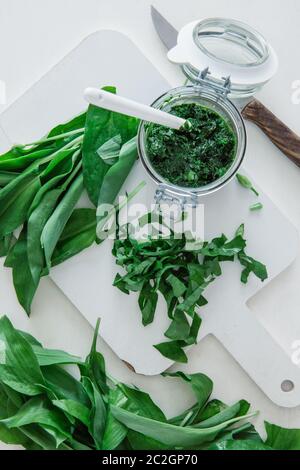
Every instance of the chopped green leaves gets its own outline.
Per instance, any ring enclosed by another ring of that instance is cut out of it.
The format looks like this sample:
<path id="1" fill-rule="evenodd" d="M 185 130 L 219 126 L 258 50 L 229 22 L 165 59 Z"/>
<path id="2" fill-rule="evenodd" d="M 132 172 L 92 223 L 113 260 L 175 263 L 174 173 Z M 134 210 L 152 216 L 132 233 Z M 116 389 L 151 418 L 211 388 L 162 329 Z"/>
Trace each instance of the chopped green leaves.
<path id="1" fill-rule="evenodd" d="M 263 209 L 263 204 L 259 202 L 260 203 L 256 203 L 250 206 L 250 211 L 254 212 L 255 211 L 259 211 Z"/>
<path id="2" fill-rule="evenodd" d="M 227 173 L 235 157 L 237 144 L 235 134 L 225 118 L 214 110 L 196 103 L 187 103 L 179 104 L 170 103 L 169 112 L 186 120 L 186 124 L 181 129 L 177 130 L 155 124 L 147 124 L 146 145 L 148 157 L 152 166 L 164 180 L 180 187 L 197 188 L 207 185 L 219 179 Z"/>
<path id="3" fill-rule="evenodd" d="M 242 273 L 241 277 L 241 281 L 246 284 L 248 281 L 249 275 L 252 273 L 263 282 L 268 278 L 268 275 L 267 270 L 265 265 L 258 261 L 246 255 L 245 251 L 241 251 L 238 256 L 238 258 L 242 266 L 246 267 L 245 268 Z"/>
<path id="4" fill-rule="evenodd" d="M 175 310 L 174 316 L 170 325 L 168 329 L 165 333 L 165 336 L 171 340 L 178 340 L 185 341 L 189 336 L 190 331 L 191 327 L 187 317 L 185 313 L 179 310 Z"/>
<path id="5" fill-rule="evenodd" d="M 256 196 L 259 196 L 259 194 L 255 188 L 254 188 L 252 183 L 249 179 L 249 178 L 243 175 L 239 174 L 237 174 L 236 177 L 241 186 L 242 186 L 247 189 L 251 190 Z"/>
<path id="6" fill-rule="evenodd" d="M 246 241 L 244 237 L 244 225 L 240 225 L 232 241 L 223 235 L 210 241 L 195 245 L 193 251 L 189 250 L 188 240 L 185 234 L 180 238 L 170 230 L 170 236 L 166 237 L 160 232 L 156 238 L 149 235 L 147 239 L 137 240 L 131 235 L 115 241 L 113 251 L 117 265 L 121 266 L 126 272 L 123 276 L 119 273 L 115 276 L 114 285 L 127 294 L 131 292 L 139 293 L 138 302 L 142 316 L 142 322 L 145 327 L 153 322 L 159 295 L 163 296 L 166 302 L 167 312 L 170 323 L 165 335 L 170 341 L 155 345 L 156 349 L 167 358 L 178 362 L 187 363 L 187 357 L 184 351 L 186 347 L 196 343 L 201 322 L 198 311 L 208 303 L 203 294 L 207 287 L 218 277 L 222 274 L 221 266 L 223 262 L 239 260 L 244 268 L 241 281 L 246 283 L 251 272 L 263 281 L 267 278 L 267 270 L 263 264 L 246 255 Z M 152 221 L 152 216 L 156 221 L 155 214 L 149 214 L 141 218 L 140 225 L 146 220 Z M 132 233 L 130 227 L 121 227 L 120 232 L 128 228 L 128 233 Z"/>
<path id="7" fill-rule="evenodd" d="M 150 325 L 153 321 L 157 303 L 158 299 L 158 295 L 155 291 L 149 284 L 145 284 L 142 289 L 140 293 L 138 301 L 139 305 L 142 315 L 142 321 L 144 326 Z"/>
<path id="8" fill-rule="evenodd" d="M 170 274 L 166 279 L 166 281 L 172 288 L 173 293 L 174 297 L 182 297 L 182 296 L 186 291 L 187 288 L 186 287 L 184 283 L 174 275 L 172 274 Z"/>
<path id="9" fill-rule="evenodd" d="M 166 342 L 158 344 L 154 346 L 162 355 L 171 360 L 176 362 L 183 363 L 187 363 L 188 359 L 183 349 L 184 343 L 183 345 L 178 341 L 169 341 L 171 342 Z"/>

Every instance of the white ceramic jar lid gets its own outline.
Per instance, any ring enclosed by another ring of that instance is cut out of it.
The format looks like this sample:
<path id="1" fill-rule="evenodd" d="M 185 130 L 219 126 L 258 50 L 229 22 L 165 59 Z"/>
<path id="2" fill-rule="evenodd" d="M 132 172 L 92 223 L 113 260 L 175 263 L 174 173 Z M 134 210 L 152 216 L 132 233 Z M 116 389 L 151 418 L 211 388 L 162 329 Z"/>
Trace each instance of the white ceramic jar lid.
<path id="1" fill-rule="evenodd" d="M 168 57 L 171 62 L 190 68 L 194 71 L 190 78 L 195 77 L 195 70 L 199 74 L 208 68 L 210 74 L 214 79 L 219 80 L 230 77 L 232 87 L 243 91 L 250 90 L 254 91 L 269 81 L 275 74 L 278 68 L 278 60 L 275 51 L 266 41 L 262 35 L 244 23 L 232 19 L 216 18 L 191 22 L 184 27 L 179 32 L 176 46 L 168 52 Z"/>

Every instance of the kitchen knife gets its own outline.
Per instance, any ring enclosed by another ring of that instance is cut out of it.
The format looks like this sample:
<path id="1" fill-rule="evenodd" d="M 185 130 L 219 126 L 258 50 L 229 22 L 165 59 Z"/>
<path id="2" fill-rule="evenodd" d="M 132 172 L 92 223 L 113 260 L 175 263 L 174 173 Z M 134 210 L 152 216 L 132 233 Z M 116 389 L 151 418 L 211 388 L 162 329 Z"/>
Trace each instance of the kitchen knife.
<path id="1" fill-rule="evenodd" d="M 294 163 L 300 167 L 300 137 L 275 116 L 269 109 L 256 99 L 252 97 L 246 100 L 248 101 L 243 100 L 243 105 L 236 103 L 240 109 L 243 117 L 257 125 L 278 148 Z M 158 12 L 155 7 L 151 6 L 151 13 L 153 24 L 161 40 L 168 50 L 176 46 L 177 42 L 178 31 Z"/>

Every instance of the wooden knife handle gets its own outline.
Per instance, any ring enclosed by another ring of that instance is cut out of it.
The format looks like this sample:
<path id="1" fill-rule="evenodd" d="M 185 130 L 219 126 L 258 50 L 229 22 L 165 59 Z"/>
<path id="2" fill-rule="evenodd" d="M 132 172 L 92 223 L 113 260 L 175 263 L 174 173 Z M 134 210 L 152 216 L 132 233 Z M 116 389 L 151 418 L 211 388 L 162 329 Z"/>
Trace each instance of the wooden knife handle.
<path id="1" fill-rule="evenodd" d="M 243 109 L 242 114 L 244 118 L 254 123 L 262 129 L 262 130 L 279 149 L 291 160 L 298 166 L 300 167 L 300 137 L 291 130 L 258 100 L 254 99 Z"/>

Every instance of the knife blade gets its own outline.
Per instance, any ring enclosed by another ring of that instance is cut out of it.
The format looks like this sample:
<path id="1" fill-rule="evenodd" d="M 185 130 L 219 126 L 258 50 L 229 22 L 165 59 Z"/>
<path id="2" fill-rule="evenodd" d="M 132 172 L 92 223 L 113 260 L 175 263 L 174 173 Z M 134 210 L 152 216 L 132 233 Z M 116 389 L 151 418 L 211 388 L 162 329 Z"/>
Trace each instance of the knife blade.
<path id="1" fill-rule="evenodd" d="M 153 24 L 159 37 L 168 50 L 172 49 L 177 43 L 178 31 L 162 16 L 154 6 L 151 6 L 151 13 Z"/>
<path id="2" fill-rule="evenodd" d="M 251 97 L 250 99 L 236 101 L 235 103 L 240 110 L 243 117 L 248 120 L 257 125 L 273 143 L 278 148 L 294 163 L 300 167 L 300 137 L 281 121 L 265 106 L 255 98 Z M 153 24 L 158 35 L 165 46 L 169 50 L 177 45 L 178 32 L 163 16 L 152 4 L 151 9 L 151 13 Z"/>

